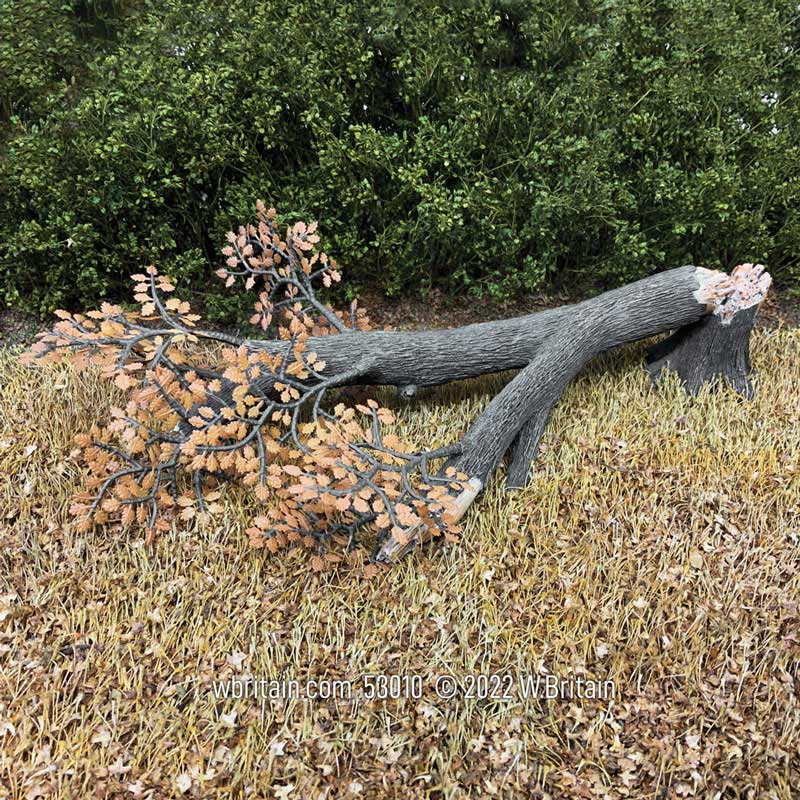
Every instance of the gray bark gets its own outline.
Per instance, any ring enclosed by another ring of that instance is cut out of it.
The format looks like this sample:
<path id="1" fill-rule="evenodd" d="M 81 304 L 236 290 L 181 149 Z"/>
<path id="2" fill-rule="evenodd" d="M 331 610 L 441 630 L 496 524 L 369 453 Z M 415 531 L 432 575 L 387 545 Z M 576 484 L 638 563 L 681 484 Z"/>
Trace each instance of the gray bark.
<path id="1" fill-rule="evenodd" d="M 512 490 L 524 488 L 528 483 L 532 465 L 538 454 L 539 444 L 544 431 L 549 413 L 533 414 L 524 424 L 515 437 L 509 449 L 509 462 L 506 477 L 506 490 Z"/>
<path id="2" fill-rule="evenodd" d="M 668 370 L 676 372 L 687 392 L 695 396 L 703 386 L 723 382 L 746 398 L 751 399 L 754 393 L 751 378 L 752 370 L 750 360 L 749 339 L 758 306 L 752 306 L 736 313 L 727 325 L 717 316 L 708 316 L 693 324 L 677 331 L 671 336 L 653 346 L 648 353 L 646 367 L 655 386 L 659 384 Z"/>
<path id="3" fill-rule="evenodd" d="M 495 396 L 462 439 L 460 453 L 447 460 L 440 471 L 452 466 L 469 477 L 472 487 L 459 495 L 460 514 L 483 488 L 506 451 L 511 452 L 506 488 L 525 487 L 550 412 L 569 383 L 595 355 L 621 344 L 675 330 L 650 363 L 653 376 L 667 366 L 677 369 L 690 389 L 722 374 L 734 385 L 751 393 L 747 342 L 756 307 L 736 312 L 730 321 L 708 316 L 742 287 L 722 273 L 686 266 L 656 275 L 577 304 L 507 320 L 476 324 L 454 329 L 406 333 L 380 331 L 310 339 L 307 346 L 324 358 L 333 372 L 350 368 L 348 382 L 397 385 L 401 397 L 412 396 L 418 386 L 432 385 L 519 367 L 517 375 Z M 381 547 L 377 560 L 393 561 L 414 547 L 421 532 L 414 530 L 403 544 L 390 537 Z M 352 365 L 357 363 L 359 377 L 353 380 Z"/>
<path id="4" fill-rule="evenodd" d="M 700 285 L 696 267 L 686 266 L 656 275 L 579 303 L 510 319 L 478 323 L 451 329 L 406 332 L 381 330 L 311 337 L 306 342 L 308 351 L 313 351 L 326 362 L 326 374 L 351 373 L 355 364 L 359 366 L 359 378 L 347 383 L 416 387 L 402 394 L 413 394 L 417 386 L 431 386 L 501 371 L 522 368 L 531 363 L 545 346 L 590 348 L 593 352 L 614 347 L 624 342 L 681 327 L 697 320 L 707 313 L 707 307 L 693 296 Z M 273 353 L 284 353 L 289 349 L 286 341 L 251 341 L 251 346 Z M 573 334 L 579 328 L 586 342 L 579 343 Z"/>
<path id="5" fill-rule="evenodd" d="M 310 337 L 306 346 L 326 362 L 325 374 L 342 375 L 342 384 L 379 384 L 399 386 L 401 396 L 412 395 L 417 386 L 429 386 L 510 369 L 521 370 L 490 403 L 463 438 L 461 454 L 444 464 L 479 480 L 484 487 L 505 452 L 511 448 L 508 488 L 524 486 L 550 412 L 570 381 L 598 353 L 632 341 L 695 324 L 714 308 L 714 297 L 704 293 L 708 279 L 722 275 L 687 265 L 638 281 L 579 303 L 510 319 L 475 324 L 453 329 L 410 332 L 382 331 L 354 332 L 332 336 Z M 285 351 L 287 343 L 270 341 L 258 345 L 273 353 Z"/>
<path id="6" fill-rule="evenodd" d="M 412 398 L 418 386 L 429 386 L 512 369 L 521 370 L 489 404 L 462 439 L 462 452 L 444 464 L 479 480 L 483 487 L 506 451 L 510 451 L 507 488 L 524 487 L 550 412 L 569 383 L 596 354 L 625 343 L 670 331 L 678 331 L 649 366 L 654 378 L 667 364 L 678 370 L 690 390 L 720 373 L 745 393 L 749 393 L 747 339 L 755 310 L 739 311 L 731 324 L 708 315 L 727 299 L 734 287 L 727 275 L 686 265 L 638 281 L 579 303 L 511 319 L 474 324 L 452 329 L 408 332 L 386 331 L 351 332 L 332 336 L 309 337 L 306 347 L 326 361 L 325 375 L 341 376 L 341 385 L 376 384 L 395 385 L 401 398 Z M 284 352 L 287 342 L 265 341 L 256 345 L 273 353 Z"/>
<path id="7" fill-rule="evenodd" d="M 332 373 L 348 373 L 346 383 L 397 385 L 400 398 L 413 397 L 417 386 L 428 386 L 511 369 L 520 369 L 516 376 L 495 396 L 461 440 L 459 454 L 448 459 L 441 468 L 441 473 L 451 466 L 468 477 L 470 485 L 456 497 L 460 516 L 485 486 L 506 451 L 510 452 L 507 489 L 525 487 L 550 413 L 568 384 L 595 355 L 620 345 L 669 331 L 676 332 L 652 352 L 648 368 L 655 383 L 665 368 L 675 369 L 689 392 L 696 392 L 702 385 L 722 379 L 747 396 L 752 396 L 749 355 L 749 336 L 756 310 L 767 291 L 771 280 L 761 265 L 739 265 L 730 276 L 690 265 L 661 273 L 576 304 L 507 320 L 481 323 L 454 329 L 404 333 L 380 331 L 311 338 L 307 346 L 324 359 Z M 381 545 L 376 559 L 391 562 L 408 552 L 425 534 L 418 525 L 399 541 L 391 536 Z M 271 343 L 263 345 L 273 351 L 286 345 Z"/>
<path id="8" fill-rule="evenodd" d="M 651 277 L 564 309 L 562 324 L 539 348 L 534 357 L 492 401 L 463 439 L 461 455 L 448 463 L 470 476 L 477 476 L 484 485 L 503 454 L 513 444 L 509 488 L 519 488 L 527 483 L 529 468 L 551 410 L 569 383 L 592 357 L 601 352 L 625 343 L 695 323 L 708 313 L 708 306 L 696 298 L 699 283 L 695 268 L 685 267 Z"/>

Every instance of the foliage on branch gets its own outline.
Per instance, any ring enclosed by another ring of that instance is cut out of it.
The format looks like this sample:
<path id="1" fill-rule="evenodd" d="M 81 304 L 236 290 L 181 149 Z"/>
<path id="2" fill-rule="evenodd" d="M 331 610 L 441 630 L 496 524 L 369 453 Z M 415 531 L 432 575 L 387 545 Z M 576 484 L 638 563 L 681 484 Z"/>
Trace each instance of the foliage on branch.
<path id="1" fill-rule="evenodd" d="M 71 509 L 83 531 L 95 525 L 146 525 L 149 537 L 171 528 L 174 522 L 206 524 L 223 510 L 219 501 L 224 484 L 233 481 L 249 489 L 263 508 L 246 530 L 253 545 L 275 551 L 298 544 L 311 550 L 310 566 L 316 570 L 341 559 L 339 544 L 351 553 L 363 532 L 377 533 L 377 545 L 391 535 L 401 543 L 413 527 L 453 537 L 458 530 L 447 517 L 464 475 L 431 473 L 434 461 L 460 452 L 458 445 L 429 452 L 413 452 L 384 427 L 394 421 L 391 411 L 370 399 L 354 408 L 337 401 L 334 390 L 359 376 L 357 363 L 349 372 L 332 373 L 309 346 L 311 336 L 341 336 L 370 328 L 366 314 L 354 301 L 346 315 L 318 299 L 314 284 L 328 286 L 341 279 L 335 261 L 319 250 L 316 224 L 295 223 L 280 236 L 273 211 L 258 203 L 258 221 L 228 234 L 225 266 L 216 272 L 229 288 L 239 284 L 257 295 L 251 320 L 267 338 L 248 339 L 198 327 L 200 319 L 187 302 L 172 295 L 176 286 L 154 266 L 133 277 L 138 308 L 132 312 L 108 303 L 83 315 L 57 311 L 60 320 L 52 332 L 44 333 L 26 358 L 29 363 L 69 359 L 78 369 L 92 364 L 126 393 L 127 402 L 77 438 L 88 473 L 84 492 L 75 498 Z"/>

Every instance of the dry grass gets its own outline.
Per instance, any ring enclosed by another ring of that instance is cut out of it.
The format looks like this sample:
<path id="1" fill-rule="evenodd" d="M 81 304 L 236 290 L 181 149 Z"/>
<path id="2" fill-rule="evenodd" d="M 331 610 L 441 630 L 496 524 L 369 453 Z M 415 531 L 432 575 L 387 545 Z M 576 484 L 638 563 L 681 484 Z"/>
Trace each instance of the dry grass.
<path id="1" fill-rule="evenodd" d="M 249 549 L 243 531 L 247 512 L 229 495 L 224 525 L 204 532 L 176 530 L 148 548 L 141 537 L 99 531 L 82 537 L 70 530 L 66 500 L 81 478 L 70 456 L 72 436 L 107 409 L 113 391 L 90 375 L 77 376 L 65 368 L 28 371 L 0 352 L 0 666 L 0 797 L 399 797 L 722 797 L 791 798 L 800 784 L 798 691 L 800 516 L 797 462 L 800 451 L 800 332 L 782 329 L 754 334 L 759 397 L 750 405 L 725 392 L 689 401 L 674 384 L 656 396 L 636 363 L 641 347 L 605 358 L 571 387 L 549 425 L 532 487 L 508 497 L 497 479 L 470 513 L 462 546 L 428 546 L 378 581 L 365 582 L 352 571 L 313 577 L 300 559 L 280 560 Z M 424 696 L 418 699 L 269 703 L 215 698 L 210 681 L 241 673 L 273 678 L 284 670 L 287 677 L 361 680 L 369 672 L 424 675 Z M 436 673 L 532 673 L 545 669 L 562 677 L 581 675 L 616 681 L 617 699 L 441 699 L 432 688 Z M 430 393 L 399 414 L 403 435 L 421 443 L 444 443 L 465 427 L 500 383 L 487 379 Z"/>

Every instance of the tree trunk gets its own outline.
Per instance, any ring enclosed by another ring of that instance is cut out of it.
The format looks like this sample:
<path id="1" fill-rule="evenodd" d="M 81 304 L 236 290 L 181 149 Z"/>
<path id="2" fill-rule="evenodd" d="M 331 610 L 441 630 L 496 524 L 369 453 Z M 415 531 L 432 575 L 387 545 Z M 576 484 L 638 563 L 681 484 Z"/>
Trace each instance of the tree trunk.
<path id="1" fill-rule="evenodd" d="M 652 350 L 647 367 L 655 384 L 665 368 L 677 370 L 688 391 L 696 393 L 701 385 L 722 379 L 747 397 L 752 396 L 748 343 L 756 308 L 766 293 L 771 279 L 761 266 L 742 265 L 731 275 L 690 265 L 666 271 L 573 305 L 510 319 L 474 324 L 452 329 L 409 332 L 345 330 L 336 335 L 309 337 L 304 344 L 326 362 L 324 373 L 332 386 L 367 385 L 395 385 L 401 398 L 413 398 L 418 386 L 430 386 L 511 369 L 520 371 L 489 404 L 462 439 L 458 455 L 452 456 L 441 466 L 440 475 L 450 466 L 467 475 L 471 484 L 457 499 L 458 516 L 462 515 L 484 487 L 506 451 L 510 454 L 506 489 L 525 487 L 550 413 L 568 384 L 595 355 L 623 344 L 669 331 L 676 332 Z M 407 541 L 386 540 L 378 556 L 386 562 L 408 551 L 417 541 L 417 531 L 408 530 Z M 249 341 L 250 348 L 286 355 L 290 346 L 287 341 Z M 267 395 L 274 379 L 267 376 L 259 387 Z"/>
<path id="2" fill-rule="evenodd" d="M 521 367 L 519 372 L 492 401 L 462 440 L 462 453 L 447 463 L 486 484 L 492 471 L 512 444 L 511 486 L 525 485 L 528 471 L 552 407 L 575 375 L 598 353 L 632 341 L 692 325 L 707 316 L 731 292 L 731 280 L 726 274 L 688 266 L 664 272 L 572 305 L 505 320 L 480 323 L 452 329 L 414 332 L 370 331 L 308 338 L 307 347 L 326 362 L 325 372 L 343 385 L 372 384 L 400 386 L 402 394 L 409 394 L 408 386 L 428 386 Z M 265 341 L 262 347 L 272 353 L 286 352 L 288 345 L 283 342 Z"/>
<path id="3" fill-rule="evenodd" d="M 530 468 L 551 410 L 569 383 L 590 359 L 601 352 L 624 343 L 677 329 L 655 352 L 648 367 L 655 381 L 663 368 L 675 368 L 689 390 L 695 393 L 702 384 L 724 378 L 733 388 L 748 397 L 752 396 L 748 342 L 757 306 L 765 295 L 771 279 L 761 268 L 731 276 L 694 267 L 683 267 L 648 278 L 575 305 L 509 321 L 516 329 L 509 341 L 518 353 L 524 349 L 530 360 L 490 403 L 462 440 L 462 452 L 445 463 L 468 475 L 482 489 L 505 452 L 510 449 L 507 489 L 520 488 L 528 483 Z M 416 539 L 401 544 L 390 538 L 383 546 L 379 558 L 388 562 L 409 551 Z M 488 373 L 492 364 L 485 354 L 482 339 L 474 342 L 473 355 Z M 477 493 L 466 492 L 460 498 L 461 515 Z M 489 323 L 483 328 L 485 337 L 499 323 Z M 462 337 L 470 329 L 465 327 L 452 333 Z"/>
<path id="4" fill-rule="evenodd" d="M 578 347 L 596 352 L 636 339 L 685 326 L 700 319 L 713 308 L 698 294 L 703 287 L 728 278 L 725 274 L 691 266 L 685 266 L 656 275 L 579 303 L 510 319 L 478 323 L 457 328 L 422 331 L 354 331 L 334 336 L 317 336 L 306 339 L 307 348 L 326 362 L 326 374 L 352 374 L 355 367 L 359 374 L 357 379 L 348 378 L 347 384 L 393 385 L 398 387 L 429 386 L 527 366 L 545 349 Z M 251 346 L 274 354 L 288 352 L 288 344 L 280 341 L 251 341 Z M 571 329 L 580 330 L 585 342 L 579 342 Z"/>

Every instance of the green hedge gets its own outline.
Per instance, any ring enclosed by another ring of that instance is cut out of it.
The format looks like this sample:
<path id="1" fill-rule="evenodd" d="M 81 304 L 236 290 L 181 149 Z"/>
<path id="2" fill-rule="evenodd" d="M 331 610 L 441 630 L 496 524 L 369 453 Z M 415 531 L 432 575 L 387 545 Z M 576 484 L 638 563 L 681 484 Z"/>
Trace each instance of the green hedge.
<path id="1" fill-rule="evenodd" d="M 796 4 L 763 0 L 508 0 L 504 2 L 271 2 L 172 0 L 118 2 L 7 0 L 0 7 L 0 256 L 4 301 L 42 310 L 88 303 L 120 291 L 128 274 L 154 261 L 200 293 L 216 287 L 210 271 L 227 228 L 250 217 L 256 198 L 265 198 L 289 218 L 319 219 L 325 245 L 344 267 L 351 288 L 377 283 L 390 293 L 436 285 L 499 296 L 566 282 L 596 289 L 686 262 L 725 267 L 742 260 L 764 260 L 782 285 L 797 288 L 800 244 L 800 107 L 798 100 L 800 26 Z"/>

